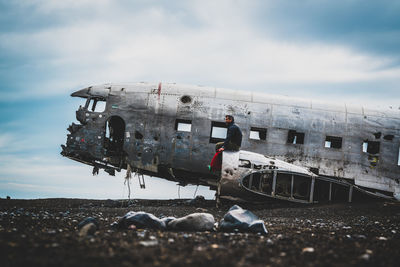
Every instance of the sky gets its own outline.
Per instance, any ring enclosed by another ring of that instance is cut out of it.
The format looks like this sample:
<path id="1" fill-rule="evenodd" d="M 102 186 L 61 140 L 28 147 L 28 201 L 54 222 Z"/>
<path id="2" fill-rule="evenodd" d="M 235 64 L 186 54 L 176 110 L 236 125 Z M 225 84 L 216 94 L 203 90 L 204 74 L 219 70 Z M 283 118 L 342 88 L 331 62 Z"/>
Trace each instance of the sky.
<path id="1" fill-rule="evenodd" d="M 97 176 L 92 176 L 90 167 L 62 157 L 60 145 L 65 143 L 68 125 L 75 121 L 75 111 L 82 102 L 69 96 L 73 91 L 92 85 L 116 82 L 172 82 L 260 92 L 306 98 L 353 103 L 370 106 L 393 106 L 400 109 L 400 2 L 395 0 L 370 1 L 366 0 L 308 1 L 273 0 L 219 1 L 203 0 L 199 1 L 71 0 L 56 1 L 50 0 L 0 0 L 0 197 L 25 198 L 50 198 L 57 197 L 111 199 L 128 198 L 128 191 L 122 172 L 113 177 L 102 172 Z M 146 177 L 146 190 L 140 189 L 136 178 L 131 181 L 131 197 L 168 199 L 177 197 L 190 198 L 196 193 L 212 199 L 215 193 L 204 187 L 188 186 L 180 189 L 175 183 L 156 178 Z"/>

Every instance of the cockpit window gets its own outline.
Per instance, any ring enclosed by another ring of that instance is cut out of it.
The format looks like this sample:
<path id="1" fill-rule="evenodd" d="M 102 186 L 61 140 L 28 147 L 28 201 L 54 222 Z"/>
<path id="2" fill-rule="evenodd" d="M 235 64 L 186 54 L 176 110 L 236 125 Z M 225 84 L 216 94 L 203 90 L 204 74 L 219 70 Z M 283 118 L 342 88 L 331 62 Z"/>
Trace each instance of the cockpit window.
<path id="1" fill-rule="evenodd" d="M 104 112 L 105 110 L 106 105 L 106 101 L 104 99 L 98 98 L 89 98 L 86 103 L 85 107 L 88 109 L 93 112 Z"/>

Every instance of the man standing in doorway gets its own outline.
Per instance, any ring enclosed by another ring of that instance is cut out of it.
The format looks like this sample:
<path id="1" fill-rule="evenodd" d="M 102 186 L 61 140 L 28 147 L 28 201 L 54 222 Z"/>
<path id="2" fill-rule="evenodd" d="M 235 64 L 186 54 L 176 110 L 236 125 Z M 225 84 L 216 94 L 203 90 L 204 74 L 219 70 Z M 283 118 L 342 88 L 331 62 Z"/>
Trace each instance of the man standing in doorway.
<path id="1" fill-rule="evenodd" d="M 227 134 L 226 138 L 224 142 L 220 142 L 216 144 L 216 151 L 219 152 L 226 150 L 229 151 L 239 151 L 241 145 L 242 139 L 242 133 L 240 129 L 234 122 L 234 117 L 231 115 L 226 115 L 225 117 L 225 121 L 228 127 L 227 128 Z"/>

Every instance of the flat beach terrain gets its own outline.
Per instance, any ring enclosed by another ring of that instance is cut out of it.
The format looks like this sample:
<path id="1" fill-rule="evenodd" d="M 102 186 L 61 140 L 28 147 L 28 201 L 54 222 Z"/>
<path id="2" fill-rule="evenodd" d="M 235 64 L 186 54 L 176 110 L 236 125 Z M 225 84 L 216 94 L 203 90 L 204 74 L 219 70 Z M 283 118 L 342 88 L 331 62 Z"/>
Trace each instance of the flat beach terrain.
<path id="1" fill-rule="evenodd" d="M 219 222 L 232 205 L 237 203 L 225 201 L 221 208 L 215 208 L 215 201 L 207 200 L 192 204 L 187 200 L 101 200 L 73 199 L 48 199 L 28 200 L 0 199 L 0 244 L 1 266 L 193 266 L 394 266 L 400 266 L 400 203 L 389 202 L 380 200 L 357 203 L 302 205 L 284 202 L 275 202 L 258 204 L 246 203 L 238 203 L 241 207 L 251 211 L 264 221 L 269 232 L 266 236 L 250 233 L 194 232 L 183 232 L 133 229 L 117 230 L 109 225 L 129 211 L 143 211 L 151 213 L 158 217 L 169 216 L 180 217 L 197 212 L 209 212 Z M 99 223 L 99 228 L 91 235 L 79 235 L 78 223 L 88 217 L 95 217 Z"/>

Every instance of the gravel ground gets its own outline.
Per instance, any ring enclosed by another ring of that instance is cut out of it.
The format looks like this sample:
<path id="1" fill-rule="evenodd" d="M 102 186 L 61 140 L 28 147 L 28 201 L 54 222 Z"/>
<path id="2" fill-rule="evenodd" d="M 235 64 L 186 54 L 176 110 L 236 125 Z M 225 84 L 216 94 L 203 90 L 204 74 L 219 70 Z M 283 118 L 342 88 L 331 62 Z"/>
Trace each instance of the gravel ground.
<path id="1" fill-rule="evenodd" d="M 218 210 L 214 205 L 214 201 L 203 201 L 194 205 L 185 200 L 138 200 L 130 201 L 67 199 L 12 200 L 0 199 L 0 244 L 1 266 L 187 266 L 274 266 L 278 265 L 287 266 L 399 266 L 400 258 L 400 203 L 377 201 L 370 202 L 315 205 L 303 205 L 281 202 L 258 204 L 242 203 L 238 205 L 251 211 L 265 221 L 269 234 L 265 236 L 247 233 L 193 232 L 183 232 L 144 230 L 116 230 L 109 225 L 129 211 L 144 211 L 152 213 L 158 217 L 169 216 L 181 217 L 195 212 L 210 212 L 218 222 L 235 202 L 225 202 Z M 99 229 L 92 235 L 79 235 L 78 223 L 88 217 L 95 217 L 99 222 Z"/>

